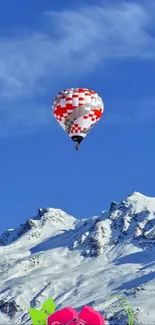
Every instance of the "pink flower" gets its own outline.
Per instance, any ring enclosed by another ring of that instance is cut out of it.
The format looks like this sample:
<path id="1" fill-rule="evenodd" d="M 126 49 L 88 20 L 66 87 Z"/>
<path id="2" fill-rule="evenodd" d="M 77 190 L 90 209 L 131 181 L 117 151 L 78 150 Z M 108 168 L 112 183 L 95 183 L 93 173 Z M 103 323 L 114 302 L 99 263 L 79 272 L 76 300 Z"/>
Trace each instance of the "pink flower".
<path id="1" fill-rule="evenodd" d="M 50 325 L 104 325 L 105 323 L 103 316 L 98 312 L 93 309 L 92 307 L 88 306 L 84 306 L 79 314 L 78 313 L 78 312 L 71 307 L 67 307 L 61 310 L 59 310 L 53 314 L 47 317 L 47 324 Z"/>

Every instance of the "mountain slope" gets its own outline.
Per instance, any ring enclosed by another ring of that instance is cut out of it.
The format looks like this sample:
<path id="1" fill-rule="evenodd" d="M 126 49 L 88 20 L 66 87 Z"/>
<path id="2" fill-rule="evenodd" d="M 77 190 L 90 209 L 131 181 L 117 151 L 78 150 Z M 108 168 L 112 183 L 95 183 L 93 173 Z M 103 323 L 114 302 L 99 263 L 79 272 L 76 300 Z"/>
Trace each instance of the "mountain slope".
<path id="1" fill-rule="evenodd" d="M 119 203 L 112 202 L 109 211 L 103 212 L 98 216 L 87 219 L 78 220 L 60 210 L 51 208 L 39 209 L 36 217 L 27 220 L 25 224 L 14 230 L 9 230 L 0 236 L 0 322 L 8 325 L 10 318 L 13 324 L 23 325 L 31 323 L 27 310 L 29 306 L 39 309 L 43 302 L 50 296 L 55 300 L 58 309 L 68 305 L 80 309 L 84 304 L 89 304 L 104 314 L 113 311 L 105 308 L 104 300 L 111 295 L 121 295 L 127 299 L 133 308 L 135 315 L 135 323 L 154 324 L 155 287 L 155 198 L 149 198 L 139 193 L 134 192 Z M 107 316 L 109 324 L 114 324 L 114 319 Z M 122 318 L 122 325 L 126 320 Z"/>

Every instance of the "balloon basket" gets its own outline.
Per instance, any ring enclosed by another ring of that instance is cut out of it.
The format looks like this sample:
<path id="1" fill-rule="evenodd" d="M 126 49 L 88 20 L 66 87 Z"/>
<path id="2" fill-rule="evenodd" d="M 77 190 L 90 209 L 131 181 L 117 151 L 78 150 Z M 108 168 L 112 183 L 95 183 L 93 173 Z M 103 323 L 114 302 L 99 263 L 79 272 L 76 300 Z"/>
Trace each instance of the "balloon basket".
<path id="1" fill-rule="evenodd" d="M 75 146 L 76 151 L 77 150 L 79 150 L 79 148 L 80 148 L 78 144 Z"/>

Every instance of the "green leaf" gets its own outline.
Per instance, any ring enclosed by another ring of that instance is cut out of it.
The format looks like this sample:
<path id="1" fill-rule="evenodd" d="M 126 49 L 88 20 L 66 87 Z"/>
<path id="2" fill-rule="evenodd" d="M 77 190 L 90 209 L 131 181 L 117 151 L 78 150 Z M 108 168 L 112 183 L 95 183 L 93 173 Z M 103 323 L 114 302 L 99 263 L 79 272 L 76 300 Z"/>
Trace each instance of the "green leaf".
<path id="1" fill-rule="evenodd" d="M 46 325 L 47 315 L 45 312 L 38 310 L 37 310 L 33 308 L 28 308 L 28 310 L 30 314 L 31 320 L 33 325 Z"/>
<path id="2" fill-rule="evenodd" d="M 112 296 L 108 298 L 103 302 L 106 302 L 114 298 L 120 299 L 121 300 L 126 304 L 127 308 L 122 306 L 120 307 L 124 308 L 119 310 L 123 310 L 127 313 L 128 319 L 128 325 L 133 325 L 134 323 L 134 315 L 133 310 L 128 302 L 123 297 L 119 296 Z"/>
<path id="3" fill-rule="evenodd" d="M 56 308 L 55 305 L 54 300 L 53 302 L 52 298 L 49 298 L 42 306 L 41 310 L 48 314 L 49 315 L 53 314 L 54 313 Z"/>

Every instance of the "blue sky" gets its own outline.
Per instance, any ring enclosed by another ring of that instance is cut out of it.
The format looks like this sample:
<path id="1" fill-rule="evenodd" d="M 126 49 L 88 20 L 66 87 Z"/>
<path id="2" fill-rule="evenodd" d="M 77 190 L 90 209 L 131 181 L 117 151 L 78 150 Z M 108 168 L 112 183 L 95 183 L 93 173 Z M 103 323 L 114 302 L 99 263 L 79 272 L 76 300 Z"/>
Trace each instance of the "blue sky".
<path id="1" fill-rule="evenodd" d="M 99 214 L 103 210 L 108 208 L 112 200 L 119 201 L 133 191 L 138 191 L 149 196 L 155 196 L 155 40 L 155 23 L 153 19 L 155 12 L 155 6 L 154 1 L 81 1 L 58 1 L 44 0 L 10 1 L 6 0 L 0 2 L 0 147 L 1 154 L 0 161 L 0 190 L 1 232 L 9 228 L 14 228 L 27 219 L 35 215 L 38 207 L 51 207 L 60 208 L 76 217 L 88 217 Z M 53 118 L 51 111 L 52 101 L 58 91 L 70 87 L 83 87 L 92 89 L 98 92 L 105 104 L 105 111 L 102 119 L 84 140 L 78 153 L 74 149 L 74 144 Z"/>

